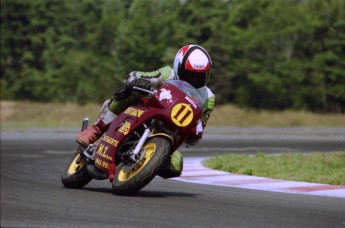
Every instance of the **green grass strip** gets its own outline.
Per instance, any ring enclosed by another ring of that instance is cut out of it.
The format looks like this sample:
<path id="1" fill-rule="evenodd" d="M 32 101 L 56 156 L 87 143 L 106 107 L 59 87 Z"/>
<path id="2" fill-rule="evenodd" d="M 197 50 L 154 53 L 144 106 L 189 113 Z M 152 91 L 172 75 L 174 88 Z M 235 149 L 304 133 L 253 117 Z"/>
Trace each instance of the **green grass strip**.
<path id="1" fill-rule="evenodd" d="M 299 181 L 337 185 L 345 185 L 345 152 L 333 152 L 331 153 L 310 153 L 306 154 L 300 153 L 284 153 L 280 155 L 268 155 L 265 153 L 258 153 L 254 155 L 246 155 L 230 154 L 212 157 L 208 160 L 204 161 L 204 165 L 210 168 L 234 173 L 288 180 Z"/>

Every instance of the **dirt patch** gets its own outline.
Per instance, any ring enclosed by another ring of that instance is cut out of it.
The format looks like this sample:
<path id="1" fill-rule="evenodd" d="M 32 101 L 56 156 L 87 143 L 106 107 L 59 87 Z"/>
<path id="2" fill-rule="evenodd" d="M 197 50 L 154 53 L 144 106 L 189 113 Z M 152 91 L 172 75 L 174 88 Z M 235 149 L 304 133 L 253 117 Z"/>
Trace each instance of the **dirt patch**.
<path id="1" fill-rule="evenodd" d="M 0 108 L 1 114 L 0 113 L 1 121 L 6 120 L 17 112 L 16 111 L 17 102 L 11 101 L 5 101 L 1 100 L 0 102 L 1 110 Z"/>

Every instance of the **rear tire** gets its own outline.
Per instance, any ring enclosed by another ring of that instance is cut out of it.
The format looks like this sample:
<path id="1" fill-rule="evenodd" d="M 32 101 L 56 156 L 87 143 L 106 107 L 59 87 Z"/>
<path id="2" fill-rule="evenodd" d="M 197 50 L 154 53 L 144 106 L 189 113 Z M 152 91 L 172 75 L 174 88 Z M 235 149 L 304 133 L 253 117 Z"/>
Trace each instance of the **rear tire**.
<path id="1" fill-rule="evenodd" d="M 130 170 L 128 171 L 125 170 L 126 166 L 122 163 L 117 166 L 115 175 L 112 183 L 113 193 L 119 195 L 132 195 L 137 192 L 148 184 L 159 172 L 164 165 L 168 158 L 170 154 L 170 144 L 168 140 L 164 138 L 160 137 L 155 137 L 148 140 L 143 147 L 146 149 L 146 153 L 142 161 Z"/>
<path id="2" fill-rule="evenodd" d="M 76 161 L 80 158 L 80 153 L 75 153 L 75 154 L 64 169 L 61 175 L 61 179 L 64 186 L 68 188 L 81 188 L 87 184 L 92 180 L 92 178 L 88 172 L 87 170 L 86 161 L 82 159 L 78 165 Z"/>

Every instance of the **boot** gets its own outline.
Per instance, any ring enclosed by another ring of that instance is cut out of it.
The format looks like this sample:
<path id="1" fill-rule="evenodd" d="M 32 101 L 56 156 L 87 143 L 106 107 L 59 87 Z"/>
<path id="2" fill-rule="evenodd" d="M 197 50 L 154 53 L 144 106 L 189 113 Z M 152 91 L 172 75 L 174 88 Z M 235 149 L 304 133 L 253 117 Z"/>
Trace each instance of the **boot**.
<path id="1" fill-rule="evenodd" d="M 105 101 L 102 107 L 102 110 L 95 123 L 87 128 L 76 136 L 76 139 L 77 143 L 78 143 L 84 147 L 86 147 L 90 144 L 95 142 L 98 138 L 102 136 L 105 131 L 107 131 L 111 123 L 117 116 L 109 110 L 108 105 L 110 101 L 111 100 L 106 100 L 108 101 Z"/>

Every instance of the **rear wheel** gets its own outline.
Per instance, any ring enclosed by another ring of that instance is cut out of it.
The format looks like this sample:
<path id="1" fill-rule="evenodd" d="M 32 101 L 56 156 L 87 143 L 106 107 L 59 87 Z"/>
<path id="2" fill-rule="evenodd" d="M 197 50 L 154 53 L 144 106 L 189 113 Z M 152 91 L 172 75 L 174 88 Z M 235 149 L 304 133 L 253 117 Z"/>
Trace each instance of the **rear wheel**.
<path id="1" fill-rule="evenodd" d="M 113 181 L 113 193 L 119 195 L 132 195 L 137 192 L 145 186 L 158 174 L 160 170 L 163 166 L 168 158 L 170 154 L 170 144 L 168 140 L 164 138 L 160 137 L 155 137 L 148 140 L 143 147 L 142 152 L 144 154 L 142 158 L 139 162 L 131 166 L 127 166 L 123 163 L 121 163 L 117 166 L 115 175 Z"/>
<path id="2" fill-rule="evenodd" d="M 64 186 L 68 188 L 81 188 L 91 181 L 92 179 L 87 170 L 86 162 L 84 159 L 80 159 L 80 153 L 75 153 L 75 154 L 64 169 L 61 175 L 61 179 Z M 77 161 L 80 160 L 79 164 Z"/>

